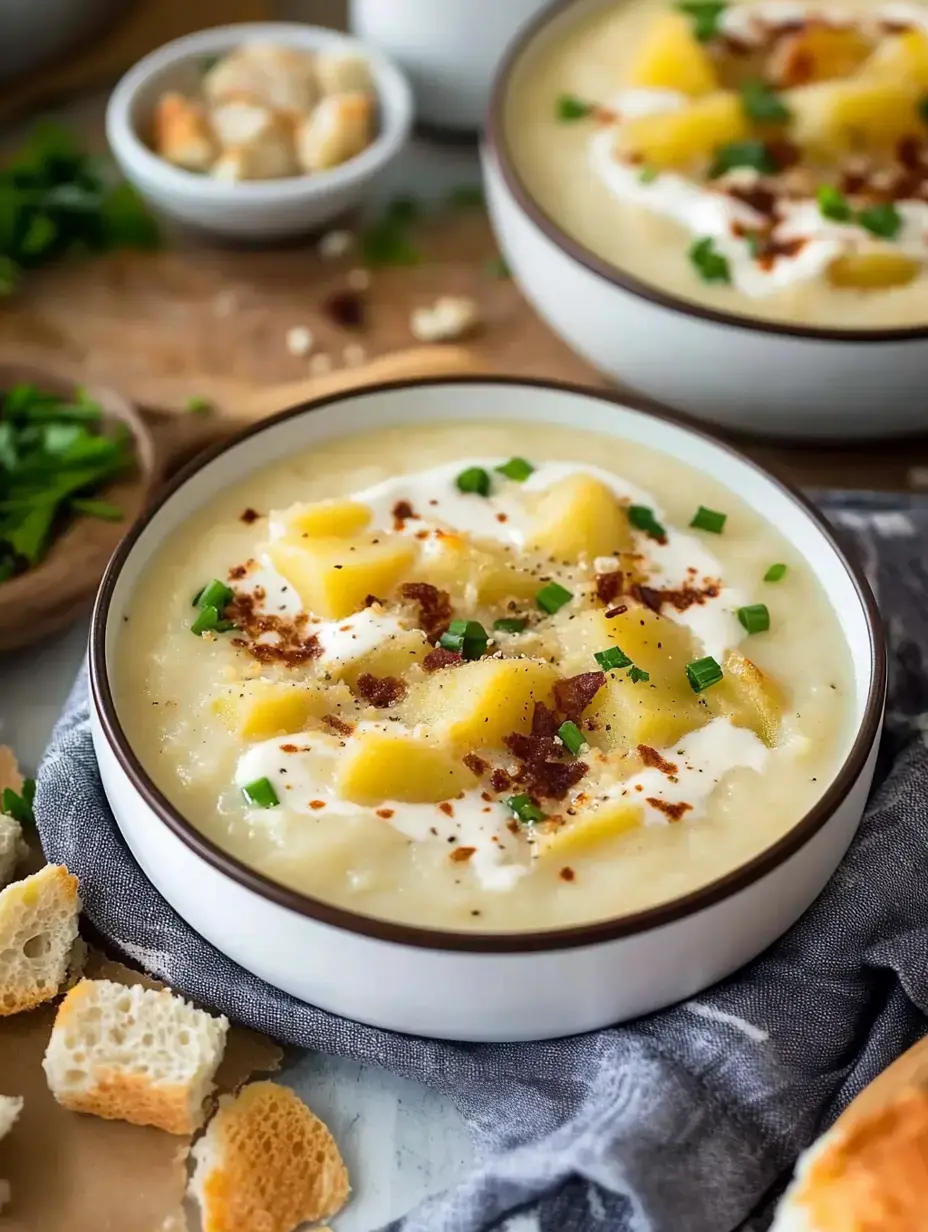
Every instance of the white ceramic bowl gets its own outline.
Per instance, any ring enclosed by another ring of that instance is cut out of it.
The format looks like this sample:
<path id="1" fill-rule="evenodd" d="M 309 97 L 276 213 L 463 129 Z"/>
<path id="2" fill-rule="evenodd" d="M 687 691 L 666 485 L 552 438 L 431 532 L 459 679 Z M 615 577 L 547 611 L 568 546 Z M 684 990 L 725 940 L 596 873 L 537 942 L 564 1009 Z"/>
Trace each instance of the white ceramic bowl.
<path id="1" fill-rule="evenodd" d="M 387 51 L 407 71 L 414 90 L 417 116 L 423 123 L 439 128 L 475 132 L 483 127 L 495 70 L 507 45 L 521 26 L 546 6 L 549 0 L 389 0 L 350 0 L 350 26 L 358 36 Z"/>
<path id="2" fill-rule="evenodd" d="M 94 614 L 90 649 L 94 740 L 104 787 L 125 840 L 149 879 L 192 927 L 245 968 L 293 995 L 341 1015 L 392 1029 L 437 1037 L 490 1041 L 546 1038 L 588 1030 L 642 1014 L 694 994 L 754 957 L 789 927 L 816 897 L 842 857 L 860 821 L 876 758 L 885 689 L 885 654 L 875 602 L 860 570 L 846 559 L 820 516 L 798 495 L 726 445 L 663 413 L 596 392 L 548 383 L 476 377 L 396 383 L 332 397 L 266 421 L 182 472 L 118 549 L 101 587 Z M 558 931 L 486 934 L 416 928 L 363 916 L 282 887 L 221 850 L 189 824 L 149 779 L 124 735 L 112 690 L 115 647 L 134 588 L 163 541 L 201 506 L 257 469 L 335 436 L 394 425 L 487 419 L 488 415 L 522 424 L 529 434 L 538 423 L 579 425 L 611 436 L 643 442 L 706 472 L 775 524 L 824 585 L 852 654 L 855 683 L 852 701 L 854 739 L 843 765 L 814 808 L 786 836 L 744 866 L 685 898 L 634 915 Z"/>
<path id="3" fill-rule="evenodd" d="M 918 327 L 848 331 L 764 322 L 695 305 L 629 275 L 574 240 L 555 223 L 521 181 L 511 158 L 505 122 L 509 85 L 514 70 L 529 49 L 560 40 L 568 26 L 604 5 L 605 0 L 557 0 L 535 21 L 522 29 L 498 69 L 489 115 L 483 161 L 489 207 L 498 242 L 523 291 L 544 318 L 581 355 L 608 376 L 711 423 L 760 435 L 830 441 L 898 436 L 927 429 L 928 411 L 924 391 L 928 377 L 928 322 Z"/>
<path id="4" fill-rule="evenodd" d="M 226 237 L 253 241 L 278 239 L 306 233 L 322 226 L 362 202 L 386 167 L 404 150 L 412 123 L 412 95 L 404 75 L 380 52 L 335 31 L 292 23 L 241 23 L 206 30 L 172 41 L 143 58 L 119 81 L 109 100 L 106 116 L 107 137 L 120 169 L 152 206 L 179 221 Z M 142 138 L 158 98 L 165 90 L 176 89 L 192 95 L 198 89 L 204 58 L 221 55 L 248 41 L 279 43 L 309 51 L 338 49 L 363 55 L 370 65 L 378 97 L 379 135 L 369 148 L 341 166 L 316 174 L 230 184 L 178 168 L 156 155 Z"/>

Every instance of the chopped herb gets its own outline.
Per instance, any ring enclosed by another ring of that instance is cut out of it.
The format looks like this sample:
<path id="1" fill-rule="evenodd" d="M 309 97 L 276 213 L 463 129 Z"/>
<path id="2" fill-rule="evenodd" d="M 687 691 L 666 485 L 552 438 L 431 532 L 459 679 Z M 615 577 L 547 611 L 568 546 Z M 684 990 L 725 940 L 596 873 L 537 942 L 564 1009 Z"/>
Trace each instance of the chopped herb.
<path id="1" fill-rule="evenodd" d="M 593 657 L 604 671 L 609 671 L 621 669 L 631 665 L 632 661 L 619 647 L 615 646 L 602 651 L 595 652 Z"/>
<path id="2" fill-rule="evenodd" d="M 495 470 L 513 481 L 523 483 L 534 471 L 535 467 L 522 457 L 514 457 L 505 463 L 496 467 Z"/>
<path id="3" fill-rule="evenodd" d="M 524 824 L 535 824 L 544 820 L 546 815 L 540 807 L 534 803 L 530 795 L 526 794 L 520 794 L 508 798 L 506 803 L 518 820 Z"/>
<path id="4" fill-rule="evenodd" d="M 690 524 L 691 527 L 718 534 L 722 533 L 727 518 L 726 514 L 709 509 L 700 505 Z"/>
<path id="5" fill-rule="evenodd" d="M 632 664 L 626 675 L 633 683 L 646 682 L 650 680 L 650 676 L 648 672 Z"/>
<path id="6" fill-rule="evenodd" d="M 470 467 L 461 472 L 456 479 L 456 485 L 461 492 L 477 494 L 484 497 L 489 496 L 491 484 L 490 475 L 485 469 L 478 467 Z"/>
<path id="7" fill-rule="evenodd" d="M 653 182 L 659 176 L 659 169 L 651 164 L 647 164 L 639 170 L 638 178 L 639 182 L 646 185 Z"/>
<path id="8" fill-rule="evenodd" d="M 706 237 L 695 242 L 689 249 L 689 259 L 696 269 L 702 281 L 709 283 L 729 284 L 731 280 L 730 269 L 728 259 L 716 251 L 714 241 L 711 237 Z"/>
<path id="9" fill-rule="evenodd" d="M 536 595 L 536 601 L 539 607 L 548 613 L 553 615 L 573 599 L 573 594 L 556 582 L 549 582 Z"/>
<path id="10" fill-rule="evenodd" d="M 832 185 L 823 185 L 818 189 L 817 198 L 819 209 L 823 217 L 833 221 L 842 222 L 852 221 L 853 211 L 845 196 L 839 189 Z"/>
<path id="11" fill-rule="evenodd" d="M 719 20 L 726 7 L 725 0 L 681 0 L 677 5 L 678 9 L 691 18 L 694 36 L 701 42 L 709 42 L 719 31 Z"/>
<path id="12" fill-rule="evenodd" d="M 222 612 L 234 597 L 234 592 L 224 583 L 217 579 L 213 579 L 196 595 L 193 601 L 193 607 L 213 606 Z"/>
<path id="13" fill-rule="evenodd" d="M 70 507 L 74 512 L 83 516 L 88 516 L 107 521 L 118 522 L 122 521 L 124 517 L 124 511 L 112 503 L 100 500 L 76 498 L 70 502 Z"/>
<path id="14" fill-rule="evenodd" d="M 778 165 L 766 143 L 760 140 L 746 140 L 728 143 L 718 148 L 708 173 L 710 179 L 718 178 L 730 171 L 740 167 L 752 168 L 764 174 L 774 174 L 778 169 Z"/>
<path id="15" fill-rule="evenodd" d="M 762 81 L 753 80 L 744 83 L 741 87 L 741 99 L 745 113 L 752 119 L 759 122 L 784 123 L 790 121 L 791 113 L 776 91 Z"/>
<path id="16" fill-rule="evenodd" d="M 456 620 L 451 622 L 448 629 L 439 640 L 439 644 L 443 649 L 460 652 L 465 660 L 477 660 L 486 652 L 489 639 L 486 631 L 480 622 L 465 620 Z"/>
<path id="17" fill-rule="evenodd" d="M 224 610 L 234 597 L 234 592 L 218 579 L 213 579 L 194 597 L 193 604 L 200 611 L 191 626 L 191 632 L 198 636 L 208 631 L 218 633 L 230 631 L 236 627 L 233 621 L 223 619 Z"/>
<path id="18" fill-rule="evenodd" d="M 572 122 L 585 118 L 590 115 L 593 110 L 593 105 L 571 95 L 563 94 L 558 97 L 556 105 L 556 117 L 562 122 Z"/>
<path id="19" fill-rule="evenodd" d="M 242 789 L 243 794 L 247 802 L 253 806 L 263 808 L 271 808 L 279 805 L 280 801 L 273 786 L 267 777 L 263 777 L 245 785 Z"/>
<path id="20" fill-rule="evenodd" d="M 24 781 L 21 793 L 17 793 L 13 788 L 5 787 L 0 795 L 0 812 L 12 817 L 22 825 L 35 825 L 35 820 L 33 807 L 36 789 L 36 781 L 30 778 Z"/>
<path id="21" fill-rule="evenodd" d="M 201 395 L 193 395 L 188 400 L 185 406 L 186 413 L 193 415 L 205 416 L 210 414 L 213 409 L 211 402 Z"/>
<path id="22" fill-rule="evenodd" d="M 720 682 L 723 678 L 722 668 L 713 657 L 706 657 L 687 664 L 685 669 L 690 685 L 694 692 L 698 693 Z"/>
<path id="23" fill-rule="evenodd" d="M 561 724 L 557 733 L 563 744 L 573 756 L 578 755 L 586 743 L 583 734 L 574 722 L 568 720 Z"/>
<path id="24" fill-rule="evenodd" d="M 485 206 L 485 196 L 482 186 L 478 184 L 460 185 L 452 189 L 448 197 L 448 205 L 457 208 L 476 208 Z"/>
<path id="25" fill-rule="evenodd" d="M 787 571 L 787 565 L 783 563 L 775 563 L 769 567 L 764 576 L 763 581 L 773 583 L 780 581 L 785 575 Z"/>
<path id="26" fill-rule="evenodd" d="M 519 618 L 501 618 L 494 621 L 493 630 L 499 632 L 503 632 L 513 634 L 520 634 L 525 631 L 527 624 L 527 620 Z"/>
<path id="27" fill-rule="evenodd" d="M 760 603 L 742 607 L 737 610 L 737 614 L 739 621 L 749 634 L 755 634 L 769 630 L 770 624 L 769 611 L 765 604 Z"/>
<path id="28" fill-rule="evenodd" d="M 506 280 L 512 277 L 511 269 L 503 256 L 500 255 L 490 259 L 485 263 L 484 268 L 488 275 L 499 280 Z"/>
<path id="29" fill-rule="evenodd" d="M 902 218 L 896 206 L 891 202 L 886 202 L 867 207 L 859 211 L 857 215 L 857 223 L 871 233 L 879 237 L 891 240 L 896 238 L 902 226 Z"/>
<path id="30" fill-rule="evenodd" d="M 628 507 L 627 514 L 630 523 L 637 529 L 642 531 L 652 538 L 659 541 L 666 539 L 666 530 L 657 520 L 652 509 L 645 506 L 632 505 Z"/>
<path id="31" fill-rule="evenodd" d="M 384 220 L 400 226 L 406 226 L 418 220 L 421 211 L 419 202 L 414 198 L 407 195 L 401 195 L 391 200 L 387 205 L 384 211 Z"/>
<path id="32" fill-rule="evenodd" d="M 410 197 L 398 197 L 391 202 L 380 217 L 364 230 L 361 236 L 361 251 L 365 264 L 369 266 L 412 266 L 421 263 L 421 254 L 409 237 L 409 229 L 419 216 L 419 205 Z"/>

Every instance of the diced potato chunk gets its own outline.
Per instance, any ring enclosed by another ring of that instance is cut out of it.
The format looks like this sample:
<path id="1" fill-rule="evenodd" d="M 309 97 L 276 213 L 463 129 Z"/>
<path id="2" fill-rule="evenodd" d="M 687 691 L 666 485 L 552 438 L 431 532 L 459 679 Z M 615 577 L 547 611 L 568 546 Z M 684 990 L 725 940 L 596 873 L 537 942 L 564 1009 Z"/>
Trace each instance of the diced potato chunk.
<path id="1" fill-rule="evenodd" d="M 332 539 L 302 540 L 298 543 L 285 540 L 271 541 L 264 549 L 273 566 L 296 590 L 305 608 L 315 615 L 328 619 L 341 619 L 361 609 L 368 594 L 386 599 L 412 566 L 416 553 L 415 544 L 398 536 L 383 535 L 378 542 L 359 540 L 355 541 Z"/>
<path id="2" fill-rule="evenodd" d="M 370 652 L 343 665 L 340 676 L 353 686 L 361 674 L 369 673 L 377 677 L 404 677 L 411 666 L 422 661 L 432 648 L 425 634 L 421 630 L 415 629 L 398 633 Z"/>
<path id="3" fill-rule="evenodd" d="M 500 747 L 505 736 L 512 732 L 526 732 L 530 728 L 535 702 L 550 704 L 553 685 L 559 673 L 549 663 L 530 659 L 483 659 L 433 673 L 425 680 L 411 686 L 404 712 L 411 721 L 429 724 L 436 732 L 459 748 Z"/>
<path id="4" fill-rule="evenodd" d="M 300 164 L 305 172 L 315 173 L 337 166 L 360 154 L 372 141 L 373 110 L 371 97 L 364 92 L 327 95 L 297 129 L 297 148 Z"/>
<path id="5" fill-rule="evenodd" d="M 152 131 L 152 144 L 156 153 L 173 164 L 191 171 L 204 172 L 209 168 L 217 152 L 217 144 L 208 120 L 201 106 L 176 92 L 168 92 L 160 97 L 155 107 Z"/>
<path id="6" fill-rule="evenodd" d="M 903 137 L 920 134 L 925 127 L 917 112 L 918 92 L 904 82 L 856 80 L 832 82 L 797 88 L 785 96 L 792 118 L 790 136 L 802 147 L 814 153 L 833 157 L 852 150 L 881 149 L 894 146 Z"/>
<path id="7" fill-rule="evenodd" d="M 575 474 L 555 483 L 541 496 L 527 535 L 528 545 L 561 562 L 574 562 L 582 558 L 590 560 L 597 556 L 606 556 L 630 549 L 633 543 L 627 513 L 612 490 L 600 480 L 586 474 Z"/>
<path id="8" fill-rule="evenodd" d="M 647 116 L 628 121 L 619 127 L 616 149 L 628 155 L 637 155 L 650 165 L 660 168 L 683 167 L 710 158 L 719 146 L 745 138 L 749 135 L 749 123 L 739 96 L 728 92 L 718 92 L 705 96 L 678 111 Z"/>
<path id="9" fill-rule="evenodd" d="M 766 72 L 767 78 L 783 87 L 792 87 L 851 76 L 866 61 L 872 50 L 872 45 L 857 28 L 808 23 L 804 28 L 780 40 L 769 59 Z"/>
<path id="10" fill-rule="evenodd" d="M 920 90 L 928 90 L 928 35 L 919 30 L 910 30 L 883 39 L 860 69 L 860 78 L 907 85 Z"/>
<path id="11" fill-rule="evenodd" d="M 369 731 L 356 734 L 350 741 L 338 769 L 336 791 L 345 799 L 361 805 L 375 805 L 388 800 L 416 803 L 438 802 L 451 799 L 477 781 L 474 775 L 451 749 L 419 739 L 408 734 Z"/>
<path id="12" fill-rule="evenodd" d="M 532 599 L 543 584 L 528 569 L 518 568 L 512 555 L 502 549 L 495 551 L 486 546 L 475 547 L 465 535 L 443 531 L 438 539 L 430 540 L 420 559 L 413 576 L 449 592 L 453 599 L 460 600 L 470 587 L 474 589 L 480 602 L 492 606 L 508 598 Z"/>
<path id="13" fill-rule="evenodd" d="M 643 39 L 629 76 L 629 85 L 636 88 L 674 90 L 696 97 L 719 89 L 718 76 L 709 54 L 693 35 L 691 22 L 680 13 L 665 13 L 656 18 Z"/>
<path id="14" fill-rule="evenodd" d="M 729 716 L 734 725 L 750 729 L 767 745 L 773 747 L 777 741 L 787 697 L 781 686 L 739 651 L 728 651 L 723 664 L 724 680 L 705 692 L 706 705 L 713 715 Z"/>
<path id="15" fill-rule="evenodd" d="M 212 701 L 212 708 L 223 720 L 232 732 L 243 739 L 258 740 L 302 730 L 310 717 L 320 717 L 331 709 L 331 702 L 321 689 L 312 684 L 281 681 L 249 680 L 228 686 Z"/>
<path id="16" fill-rule="evenodd" d="M 828 268 L 827 274 L 830 282 L 837 287 L 863 291 L 880 290 L 906 285 L 918 277 L 922 267 L 920 262 L 903 254 L 889 251 L 875 251 L 873 252 L 849 253 L 837 258 Z"/>
<path id="17" fill-rule="evenodd" d="M 539 573 L 517 568 L 513 563 L 498 561 L 479 572 L 476 580 L 479 601 L 490 606 L 497 605 L 508 599 L 531 601 L 544 584 L 539 579 Z"/>
<path id="18" fill-rule="evenodd" d="M 564 825 L 539 834 L 534 850 L 541 856 L 552 854 L 562 856 L 583 853 L 605 841 L 615 838 L 639 826 L 642 820 L 642 809 L 624 802 L 616 801 L 606 801 L 594 807 L 581 810 Z"/>
<path id="19" fill-rule="evenodd" d="M 298 503 L 274 516 L 285 527 L 285 537 L 293 539 L 303 537 L 317 538 L 328 537 L 339 538 L 355 536 L 371 523 L 372 512 L 369 506 L 357 501 L 333 499 L 310 503 Z"/>

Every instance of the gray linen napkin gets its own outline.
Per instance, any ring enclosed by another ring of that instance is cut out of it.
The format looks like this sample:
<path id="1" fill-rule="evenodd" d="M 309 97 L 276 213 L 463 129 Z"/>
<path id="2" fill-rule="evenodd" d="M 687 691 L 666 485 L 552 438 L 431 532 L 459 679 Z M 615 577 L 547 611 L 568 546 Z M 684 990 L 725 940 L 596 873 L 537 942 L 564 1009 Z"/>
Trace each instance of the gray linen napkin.
<path id="1" fill-rule="evenodd" d="M 797 1154 L 859 1090 L 928 1028 L 928 830 L 924 815 L 928 778 L 928 501 L 834 493 L 820 498 L 825 511 L 861 554 L 880 600 L 891 641 L 891 702 L 876 784 L 862 830 L 826 890 L 790 933 L 752 964 L 693 1001 L 621 1027 L 550 1043 L 482 1046 L 428 1041 L 360 1026 L 296 1001 L 243 971 L 193 932 L 148 884 L 122 842 L 101 790 L 89 734 L 86 674 L 82 672 L 54 733 L 40 772 L 36 809 L 45 854 L 79 875 L 88 917 L 128 957 L 199 1002 L 290 1044 L 346 1055 L 426 1083 L 452 1099 L 482 1147 L 479 1165 L 452 1190 L 432 1198 L 390 1227 L 392 1232 L 474 1232 L 507 1227 L 548 1232 L 758 1232 L 769 1224 L 771 1204 Z"/>

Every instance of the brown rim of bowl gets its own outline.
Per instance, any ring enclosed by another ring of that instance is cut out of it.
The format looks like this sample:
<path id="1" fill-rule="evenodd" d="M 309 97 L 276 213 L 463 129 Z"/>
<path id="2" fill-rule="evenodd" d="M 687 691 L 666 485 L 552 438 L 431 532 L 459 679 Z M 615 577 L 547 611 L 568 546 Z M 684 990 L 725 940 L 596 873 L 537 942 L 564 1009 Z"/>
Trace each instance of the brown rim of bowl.
<path id="1" fill-rule="evenodd" d="M 855 343 L 918 342 L 928 340 L 928 325 L 874 329 L 844 330 L 764 320 L 708 307 L 672 294 L 637 278 L 605 260 L 565 232 L 534 198 L 515 169 L 508 150 L 503 120 L 510 75 L 517 62 L 544 28 L 576 5 L 576 0 L 555 0 L 522 28 L 508 47 L 496 71 L 488 111 L 485 138 L 487 148 L 498 166 L 507 188 L 524 214 L 555 246 L 596 276 L 645 300 L 679 314 L 738 329 L 808 340 Z M 588 6 L 591 10 L 597 1 Z"/>
<path id="2" fill-rule="evenodd" d="M 646 932 L 694 914 L 750 887 L 802 849 L 821 829 L 849 794 L 866 762 L 879 729 L 886 684 L 886 652 L 877 604 L 861 568 L 846 557 L 826 520 L 800 492 L 685 416 L 671 413 L 636 395 L 624 396 L 564 382 L 527 378 L 470 375 L 454 377 L 432 377 L 384 382 L 302 404 L 260 422 L 212 448 L 180 470 L 120 544 L 107 569 L 94 607 L 90 637 L 90 682 L 94 703 L 108 742 L 126 776 L 154 813 L 191 851 L 233 881 L 277 905 L 337 928 L 383 941 L 425 949 L 499 954 L 551 951 L 601 943 Z M 209 463 L 229 449 L 277 424 L 337 403 L 390 390 L 439 385 L 454 386 L 475 384 L 539 388 L 616 405 L 682 428 L 706 440 L 779 487 L 818 526 L 853 582 L 866 618 L 870 639 L 871 672 L 864 716 L 847 757 L 823 796 L 780 840 L 743 865 L 698 890 L 670 902 L 625 916 L 551 931 L 473 933 L 413 926 L 360 914 L 283 886 L 244 864 L 195 829 L 153 784 L 133 751 L 118 719 L 106 666 L 105 645 L 110 606 L 117 579 L 140 535 L 171 496 Z"/>

